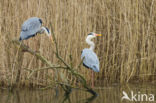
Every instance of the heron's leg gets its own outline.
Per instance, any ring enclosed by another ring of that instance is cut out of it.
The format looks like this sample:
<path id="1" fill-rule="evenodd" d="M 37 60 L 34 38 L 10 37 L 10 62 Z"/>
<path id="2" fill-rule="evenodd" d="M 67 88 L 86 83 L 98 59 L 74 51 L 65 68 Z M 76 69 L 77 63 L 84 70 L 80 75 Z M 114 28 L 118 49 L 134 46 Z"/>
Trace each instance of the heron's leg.
<path id="1" fill-rule="evenodd" d="M 94 73 L 92 69 L 91 73 L 92 71 L 92 88 L 94 88 Z"/>

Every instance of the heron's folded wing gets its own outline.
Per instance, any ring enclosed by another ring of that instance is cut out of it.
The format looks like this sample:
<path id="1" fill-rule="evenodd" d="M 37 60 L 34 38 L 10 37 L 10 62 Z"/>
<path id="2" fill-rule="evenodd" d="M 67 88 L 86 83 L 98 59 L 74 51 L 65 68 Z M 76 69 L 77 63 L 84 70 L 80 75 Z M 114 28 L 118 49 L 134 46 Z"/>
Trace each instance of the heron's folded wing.
<path id="1" fill-rule="evenodd" d="M 99 61 L 97 56 L 93 51 L 88 49 L 84 49 L 82 52 L 81 59 L 84 57 L 83 63 L 87 66 L 93 69 L 93 67 L 97 67 L 98 70 L 99 68 Z"/>
<path id="2" fill-rule="evenodd" d="M 34 17 L 32 18 L 31 18 L 27 20 L 23 23 L 22 28 L 21 29 L 23 33 L 24 31 L 24 34 L 31 35 L 33 35 L 37 33 L 40 29 L 42 24 L 41 23 L 39 18 L 35 17 Z"/>

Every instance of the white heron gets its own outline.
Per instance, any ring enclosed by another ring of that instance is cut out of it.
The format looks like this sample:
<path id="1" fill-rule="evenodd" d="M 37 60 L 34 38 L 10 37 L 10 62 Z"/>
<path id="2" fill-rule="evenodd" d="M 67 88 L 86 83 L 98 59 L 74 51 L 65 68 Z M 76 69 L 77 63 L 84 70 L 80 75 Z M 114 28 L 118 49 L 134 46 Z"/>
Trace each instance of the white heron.
<path id="1" fill-rule="evenodd" d="M 94 82 L 93 78 L 94 80 L 94 72 L 99 72 L 100 71 L 99 64 L 99 60 L 95 52 L 94 51 L 95 45 L 93 41 L 90 40 L 98 36 L 101 36 L 101 34 L 97 34 L 92 32 L 90 33 L 89 33 L 86 39 L 86 43 L 90 45 L 90 48 L 87 48 L 83 49 L 81 56 L 81 59 L 83 59 L 83 65 L 87 68 L 88 68 L 92 69 L 92 87 L 94 87 L 94 83 L 93 82 Z"/>
<path id="2" fill-rule="evenodd" d="M 42 25 L 42 20 L 40 18 L 36 17 L 32 17 L 28 19 L 23 23 L 21 30 L 19 41 L 25 40 L 31 38 L 29 37 L 34 37 L 38 33 L 43 34 L 41 33 L 46 33 L 49 38 L 52 39 L 51 33 L 49 29 L 46 27 L 41 27 Z"/>

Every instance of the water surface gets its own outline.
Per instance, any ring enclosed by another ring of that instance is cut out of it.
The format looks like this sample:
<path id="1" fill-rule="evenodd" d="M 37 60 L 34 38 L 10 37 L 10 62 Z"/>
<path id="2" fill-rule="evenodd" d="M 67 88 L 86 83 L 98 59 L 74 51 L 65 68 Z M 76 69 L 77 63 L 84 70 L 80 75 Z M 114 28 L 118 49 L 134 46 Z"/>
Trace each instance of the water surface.
<path id="1" fill-rule="evenodd" d="M 38 90 L 34 89 L 35 90 L 25 89 L 16 89 L 11 92 L 7 89 L 0 90 L 0 103 L 156 103 L 156 99 L 154 98 L 155 99 L 154 102 L 148 101 L 146 101 L 146 97 L 142 98 L 144 99 L 144 101 L 138 102 L 134 101 L 130 101 L 125 99 L 122 101 L 121 99 L 123 95 L 123 91 L 127 93 L 127 94 L 131 99 L 131 92 L 133 92 L 136 96 L 137 100 L 140 95 L 140 98 L 142 94 L 147 94 L 148 99 L 150 94 L 154 94 L 155 97 L 156 91 L 156 87 L 154 84 L 146 85 L 148 84 L 140 85 L 136 84 L 134 85 L 127 85 L 121 86 L 117 85 L 102 87 L 104 88 L 96 88 L 95 90 L 98 94 L 97 98 L 88 93 L 81 90 L 77 90 L 73 89 L 71 93 L 67 96 L 66 97 L 63 91 L 64 90 L 59 89 L 58 88 L 57 93 L 55 89 L 42 90 Z"/>

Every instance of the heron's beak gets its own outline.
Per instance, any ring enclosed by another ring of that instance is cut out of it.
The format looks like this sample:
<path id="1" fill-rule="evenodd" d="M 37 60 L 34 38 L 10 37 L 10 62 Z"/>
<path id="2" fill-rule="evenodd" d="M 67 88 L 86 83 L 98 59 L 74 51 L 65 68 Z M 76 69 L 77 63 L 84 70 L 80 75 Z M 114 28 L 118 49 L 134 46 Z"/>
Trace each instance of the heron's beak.
<path id="1" fill-rule="evenodd" d="M 96 36 L 102 36 L 102 34 L 96 34 Z"/>

